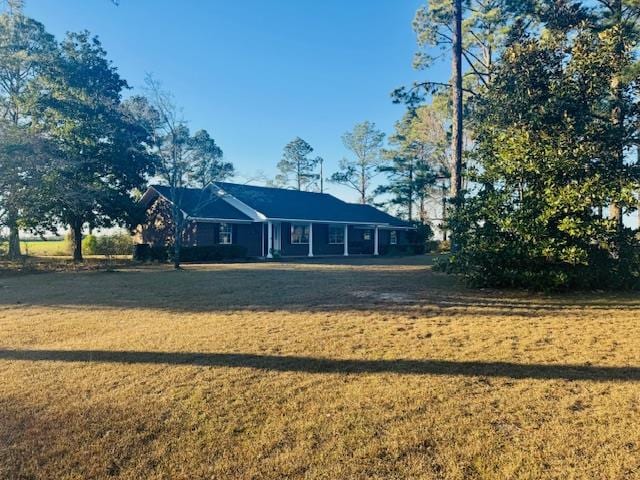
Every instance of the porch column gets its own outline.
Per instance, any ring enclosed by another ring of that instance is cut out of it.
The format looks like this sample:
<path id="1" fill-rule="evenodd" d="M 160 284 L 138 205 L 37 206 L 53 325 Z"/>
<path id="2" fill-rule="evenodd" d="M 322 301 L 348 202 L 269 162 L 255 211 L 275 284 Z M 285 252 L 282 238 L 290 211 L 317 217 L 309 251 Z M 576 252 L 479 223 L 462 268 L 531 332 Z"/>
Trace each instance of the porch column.
<path id="1" fill-rule="evenodd" d="M 308 255 L 309 257 L 313 257 L 313 225 L 311 222 L 309 225 L 309 248 Z"/>
<path id="2" fill-rule="evenodd" d="M 374 254 L 375 256 L 379 255 L 379 230 L 377 225 L 376 224 L 374 231 Z"/>
<path id="3" fill-rule="evenodd" d="M 268 233 L 267 231 L 268 239 L 267 259 L 268 258 L 273 258 L 273 253 L 272 255 L 273 247 L 273 225 L 271 221 L 268 221 L 267 224 Z"/>
<path id="4" fill-rule="evenodd" d="M 348 256 L 349 255 L 348 248 L 348 226 L 346 223 L 344 226 L 344 256 Z"/>

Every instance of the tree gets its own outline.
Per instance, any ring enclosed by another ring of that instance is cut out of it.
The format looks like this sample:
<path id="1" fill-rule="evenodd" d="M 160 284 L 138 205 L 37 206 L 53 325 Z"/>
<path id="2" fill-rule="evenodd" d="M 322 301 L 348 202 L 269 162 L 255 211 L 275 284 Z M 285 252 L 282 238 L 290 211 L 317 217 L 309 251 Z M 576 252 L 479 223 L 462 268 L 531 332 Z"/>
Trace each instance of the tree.
<path id="1" fill-rule="evenodd" d="M 54 228 L 58 224 L 68 225 L 72 234 L 74 261 L 82 261 L 82 232 L 85 225 L 94 228 L 130 223 L 135 210 L 131 191 L 142 186 L 146 176 L 152 169 L 154 159 L 146 152 L 145 143 L 149 140 L 144 128 L 132 121 L 123 110 L 121 100 L 122 90 L 128 86 L 108 60 L 100 42 L 86 31 L 79 33 L 69 33 L 61 44 L 57 60 L 40 78 L 38 88 L 33 91 L 38 131 L 53 142 L 58 153 L 53 168 L 45 176 L 46 207 L 48 223 Z"/>
<path id="2" fill-rule="evenodd" d="M 33 135 L 29 127 L 31 119 L 26 95 L 30 87 L 43 70 L 51 64 L 56 47 L 53 37 L 47 33 L 43 25 L 23 14 L 21 2 L 10 2 L 9 10 L 0 15 L 0 108 L 1 118 L 12 125 L 3 127 L 3 134 L 11 138 L 12 145 L 33 146 L 38 142 L 36 138 L 27 138 Z M 37 151 L 31 148 L 6 148 L 4 152 L 14 151 L 16 158 L 4 157 L 1 172 L 0 208 L 2 212 L 2 223 L 9 229 L 9 240 L 8 257 L 14 259 L 20 256 L 19 228 L 26 215 L 19 197 L 23 200 L 29 196 L 23 194 L 28 186 L 35 187 L 31 173 L 26 170 L 27 166 L 35 166 L 28 154 Z M 26 177 L 31 180 L 25 182 Z"/>
<path id="3" fill-rule="evenodd" d="M 452 153 L 451 174 L 451 192 L 456 208 L 461 203 L 462 185 L 462 161 L 463 117 L 462 76 L 462 0 L 453 0 L 453 21 L 452 44 L 452 103 L 453 107 L 452 130 L 452 145 L 451 149 Z M 452 250 L 456 250 L 455 239 L 452 242 Z M 479 78 L 485 81 L 481 74 Z"/>
<path id="4" fill-rule="evenodd" d="M 276 182 L 282 185 L 286 185 L 293 183 L 297 190 L 307 190 L 316 184 L 320 176 L 314 172 L 319 162 L 319 157 L 311 158 L 308 156 L 315 150 L 307 142 L 299 137 L 296 137 L 284 147 L 283 155 L 277 166 L 280 172 L 276 178 Z"/>
<path id="5" fill-rule="evenodd" d="M 469 197 L 450 221 L 460 240 L 461 251 L 452 257 L 452 264 L 475 284 L 495 286 L 522 286 L 543 289 L 566 288 L 626 288 L 639 286 L 640 265 L 638 238 L 615 219 L 602 218 L 598 213 L 598 206 L 617 204 L 632 212 L 636 203 L 634 193 L 640 185 L 640 173 L 633 163 L 615 161 L 622 135 L 626 145 L 633 140 L 639 120 L 639 85 L 635 82 L 626 83 L 619 97 L 611 94 L 612 81 L 619 75 L 617 38 L 586 21 L 585 10 L 572 5 L 546 12 L 544 28 L 514 36 L 494 72 L 492 83 L 483 97 L 474 99 L 472 106 L 472 127 L 476 135 L 476 157 L 479 164 L 475 179 L 482 188 L 477 194 Z M 618 104 L 626 114 L 623 125 L 611 121 L 612 104 Z M 633 52 L 626 50 L 624 62 L 630 64 Z"/>
<path id="6" fill-rule="evenodd" d="M 625 158 L 631 144 L 627 121 L 628 113 L 625 108 L 625 90 L 629 89 L 629 84 L 637 81 L 638 74 L 637 45 L 640 38 L 640 3 L 636 0 L 596 0 L 594 11 L 601 35 L 609 39 L 612 44 L 613 53 L 610 57 L 615 73 L 611 78 L 610 85 L 610 119 L 615 128 L 618 144 L 613 156 L 614 169 L 625 170 Z M 610 217 L 615 220 L 619 230 L 624 228 L 623 221 L 625 206 L 614 201 L 610 206 Z M 618 190 L 623 186 L 621 184 L 613 187 Z"/>
<path id="7" fill-rule="evenodd" d="M 218 196 L 207 186 L 212 182 L 225 179 L 233 174 L 234 170 L 232 163 L 222 162 L 222 151 L 206 130 L 199 130 L 192 136 L 186 123 L 181 117 L 171 95 L 163 89 L 159 82 L 148 75 L 146 82 L 147 97 L 136 96 L 129 100 L 128 109 L 133 112 L 150 136 L 149 151 L 157 157 L 156 174 L 170 188 L 171 202 L 171 218 L 173 230 L 173 261 L 175 270 L 180 268 L 183 239 L 190 222 L 184 211 L 185 197 L 184 187 L 201 187 L 200 198 L 196 205 L 192 205 L 192 210 L 197 211 L 217 200 Z"/>
<path id="8" fill-rule="evenodd" d="M 429 69 L 445 52 L 449 52 L 451 59 L 451 82 L 445 83 L 429 80 L 415 83 L 410 89 L 401 88 L 392 93 L 396 101 L 403 101 L 411 108 L 424 101 L 426 96 L 434 96 L 434 105 L 443 105 L 451 114 L 451 130 L 450 193 L 455 209 L 462 202 L 463 174 L 463 129 L 464 103 L 463 94 L 473 96 L 485 90 L 491 82 L 494 59 L 499 55 L 516 12 L 526 11 L 530 6 L 531 1 L 513 2 L 507 0 L 431 0 L 416 11 L 413 26 L 417 36 L 419 49 L 415 56 L 414 67 L 418 69 Z M 463 74 L 463 61 L 467 62 L 468 73 Z M 443 96 L 448 96 L 448 101 L 436 101 Z M 455 241 L 451 244 L 455 249 Z"/>
<path id="9" fill-rule="evenodd" d="M 410 221 L 414 221 L 416 209 L 418 213 L 417 219 L 423 224 L 428 222 L 426 207 L 434 192 L 437 179 L 448 175 L 446 153 L 446 133 L 435 109 L 425 106 L 407 112 L 402 120 L 396 124 L 396 132 L 390 139 L 390 143 L 394 148 L 385 152 L 390 161 L 380 166 L 379 170 L 387 175 L 388 183 L 377 187 L 377 193 L 391 195 L 388 203 L 399 208 L 401 213 Z"/>
<path id="10" fill-rule="evenodd" d="M 355 125 L 352 131 L 346 132 L 342 137 L 342 141 L 345 147 L 353 153 L 355 160 L 343 159 L 340 163 L 340 171 L 335 173 L 331 177 L 332 182 L 345 185 L 357 191 L 360 203 L 365 204 L 372 200 L 370 192 L 371 181 L 379 172 L 378 168 L 382 161 L 381 152 L 385 134 L 376 128 L 375 123 L 365 121 Z"/>
<path id="11" fill-rule="evenodd" d="M 193 136 L 191 140 L 191 148 L 193 148 L 193 157 L 194 169 L 192 177 L 193 182 L 202 188 L 206 188 L 210 184 L 215 181 L 221 181 L 233 176 L 235 172 L 233 164 L 229 162 L 222 161 L 223 154 L 222 150 L 216 143 L 206 130 L 198 130 Z"/>

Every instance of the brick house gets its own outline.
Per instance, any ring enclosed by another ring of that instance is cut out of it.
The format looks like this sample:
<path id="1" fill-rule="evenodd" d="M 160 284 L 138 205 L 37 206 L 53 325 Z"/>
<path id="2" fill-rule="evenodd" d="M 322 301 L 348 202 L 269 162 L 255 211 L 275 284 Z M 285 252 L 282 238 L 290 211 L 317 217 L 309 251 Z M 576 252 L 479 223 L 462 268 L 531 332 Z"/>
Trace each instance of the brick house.
<path id="1" fill-rule="evenodd" d="M 218 182 L 203 189 L 185 188 L 177 189 L 174 193 L 188 224 L 183 240 L 185 246 L 200 246 L 222 244 L 235 244 L 244 246 L 251 257 L 336 255 L 365 254 L 378 255 L 395 246 L 401 247 L 409 243 L 412 225 L 371 206 L 344 202 L 329 194 Z M 137 228 L 136 243 L 145 243 L 154 246 L 170 244 L 172 240 L 171 213 L 173 200 L 170 187 L 154 185 L 148 188 L 140 200 L 146 211 L 146 221 Z"/>

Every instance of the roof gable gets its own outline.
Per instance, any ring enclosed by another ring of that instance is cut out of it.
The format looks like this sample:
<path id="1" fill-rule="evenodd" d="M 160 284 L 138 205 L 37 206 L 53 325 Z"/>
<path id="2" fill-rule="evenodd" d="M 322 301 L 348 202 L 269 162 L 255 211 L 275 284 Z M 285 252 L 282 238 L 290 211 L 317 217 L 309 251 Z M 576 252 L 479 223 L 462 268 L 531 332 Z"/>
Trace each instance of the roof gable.
<path id="1" fill-rule="evenodd" d="M 250 221 L 251 218 L 225 201 L 217 195 L 210 189 L 178 188 L 175 195 L 179 197 L 179 203 L 182 210 L 190 217 L 197 218 L 221 220 Z M 154 185 L 150 187 L 157 191 L 160 195 L 173 202 L 171 192 L 171 188 L 167 186 Z"/>

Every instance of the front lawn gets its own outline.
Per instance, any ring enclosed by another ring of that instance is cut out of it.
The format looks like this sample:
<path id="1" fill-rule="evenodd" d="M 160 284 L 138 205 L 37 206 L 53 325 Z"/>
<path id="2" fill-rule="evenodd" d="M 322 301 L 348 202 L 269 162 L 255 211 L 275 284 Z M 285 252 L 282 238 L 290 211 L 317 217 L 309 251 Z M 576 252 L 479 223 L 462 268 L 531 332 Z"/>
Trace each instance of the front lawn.
<path id="1" fill-rule="evenodd" d="M 194 479 L 201 478 L 308 479 L 519 478 L 623 479 L 640 477 L 640 300 L 635 296 L 589 295 L 549 296 L 466 290 L 452 277 L 431 272 L 427 256 L 395 259 L 354 259 L 332 262 L 189 265 L 177 273 L 167 266 L 132 267 L 113 273 L 93 271 L 10 275 L 0 278 L 0 479 Z"/>

